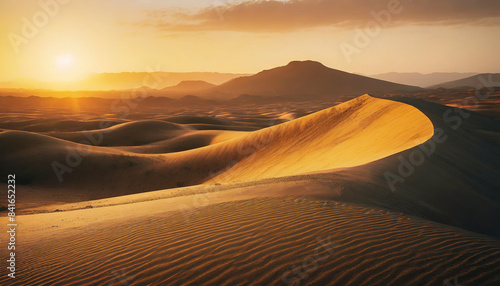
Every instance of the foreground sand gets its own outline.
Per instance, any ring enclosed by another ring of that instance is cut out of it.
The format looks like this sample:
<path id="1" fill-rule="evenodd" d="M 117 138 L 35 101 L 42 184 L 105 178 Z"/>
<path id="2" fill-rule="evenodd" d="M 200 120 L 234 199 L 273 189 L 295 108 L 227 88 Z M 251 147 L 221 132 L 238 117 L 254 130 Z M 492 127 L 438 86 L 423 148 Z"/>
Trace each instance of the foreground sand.
<path id="1" fill-rule="evenodd" d="M 323 189 L 313 181 L 294 184 L 287 183 L 267 184 L 257 187 L 248 187 L 204 195 L 204 206 L 176 211 L 176 205 L 183 204 L 193 206 L 194 195 L 74 211 L 22 216 L 19 220 L 21 232 L 18 256 L 20 273 L 16 281 L 19 285 L 445 285 L 444 280 L 452 282 L 456 277 L 462 285 L 497 285 L 500 281 L 500 242 L 491 238 L 399 213 L 352 204 L 320 199 L 316 196 L 300 196 L 300 190 L 319 195 Z M 2 274 L 0 281 L 3 285 L 9 281 Z"/>

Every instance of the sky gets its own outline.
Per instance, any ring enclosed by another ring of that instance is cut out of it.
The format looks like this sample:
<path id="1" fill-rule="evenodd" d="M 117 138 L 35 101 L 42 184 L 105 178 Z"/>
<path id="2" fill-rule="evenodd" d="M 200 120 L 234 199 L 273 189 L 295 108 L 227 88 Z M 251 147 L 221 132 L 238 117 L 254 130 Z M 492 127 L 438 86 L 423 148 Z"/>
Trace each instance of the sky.
<path id="1" fill-rule="evenodd" d="M 0 0 L 0 82 L 24 77 L 47 81 L 71 81 L 80 79 L 92 73 L 108 72 L 155 71 L 190 72 L 198 71 L 250 73 L 285 65 L 292 60 L 316 60 L 332 68 L 368 75 L 389 72 L 500 72 L 500 0 L 292 0 L 286 1 L 194 0 Z"/>

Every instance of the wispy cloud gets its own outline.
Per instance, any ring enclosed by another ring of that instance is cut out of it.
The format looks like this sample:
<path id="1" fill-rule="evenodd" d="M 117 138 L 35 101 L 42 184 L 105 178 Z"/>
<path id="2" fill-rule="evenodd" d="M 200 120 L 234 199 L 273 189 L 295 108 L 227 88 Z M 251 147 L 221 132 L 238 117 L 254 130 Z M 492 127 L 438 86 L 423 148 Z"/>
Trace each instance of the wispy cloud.
<path id="1" fill-rule="evenodd" d="M 334 0 L 246 1 L 233 2 L 229 0 L 216 0 L 213 6 L 196 11 L 191 11 L 175 9 L 166 9 L 150 11 L 146 11 L 144 20 L 134 24 L 144 27 L 150 27 L 164 31 L 231 31 L 254 32 L 289 32 L 303 29 L 332 26 L 341 27 L 352 27 L 365 24 L 373 19 L 372 13 L 387 9 L 388 5 L 396 5 L 403 8 L 402 12 L 395 15 L 392 21 L 393 25 L 423 24 L 436 25 L 466 24 L 483 25 L 500 25 L 500 1 L 496 0 Z"/>

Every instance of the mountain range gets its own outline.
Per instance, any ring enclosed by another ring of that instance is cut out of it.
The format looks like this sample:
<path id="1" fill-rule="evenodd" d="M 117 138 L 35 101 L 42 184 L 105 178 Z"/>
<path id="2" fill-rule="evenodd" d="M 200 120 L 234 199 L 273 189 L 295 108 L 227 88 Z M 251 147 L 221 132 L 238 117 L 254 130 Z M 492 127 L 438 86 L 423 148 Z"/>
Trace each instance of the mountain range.
<path id="1" fill-rule="evenodd" d="M 450 73 L 440 72 L 424 74 L 420 73 L 412 72 L 406 73 L 390 72 L 380 74 L 370 75 L 370 77 L 378 79 L 402 84 L 418 86 L 424 88 L 439 84 L 464 78 L 472 76 L 479 73 Z"/>
<path id="2" fill-rule="evenodd" d="M 298 101 L 308 100 L 312 98 L 333 100 L 353 98 L 362 94 L 368 93 L 376 95 L 382 95 L 398 93 L 413 93 L 423 91 L 422 86 L 446 79 L 458 79 L 429 86 L 428 89 L 443 88 L 452 89 L 500 86 L 500 74 L 481 74 L 469 76 L 473 73 L 435 73 L 426 75 L 415 73 L 391 73 L 378 75 L 374 78 L 329 68 L 319 62 L 309 61 L 292 61 L 286 65 L 262 71 L 253 75 L 213 73 L 178 73 L 164 72 L 142 73 L 106 73 L 94 75 L 75 85 L 90 87 L 84 90 L 74 91 L 60 91 L 61 86 L 56 86 L 42 82 L 30 81 L 21 89 L 11 89 L 20 82 L 0 83 L 0 95 L 26 96 L 79 97 L 95 97 L 116 98 L 123 93 L 130 93 L 130 97 L 151 96 L 177 98 L 188 96 L 196 96 L 200 98 L 222 100 L 233 99 L 242 103 L 255 101 L 268 102 L 277 99 L 282 99 Z M 394 82 L 414 83 L 414 85 L 402 84 Z"/>
<path id="3" fill-rule="evenodd" d="M 500 73 L 484 73 L 461 79 L 447 82 L 432 86 L 429 88 L 445 88 L 449 89 L 468 88 L 483 88 L 500 87 Z"/>

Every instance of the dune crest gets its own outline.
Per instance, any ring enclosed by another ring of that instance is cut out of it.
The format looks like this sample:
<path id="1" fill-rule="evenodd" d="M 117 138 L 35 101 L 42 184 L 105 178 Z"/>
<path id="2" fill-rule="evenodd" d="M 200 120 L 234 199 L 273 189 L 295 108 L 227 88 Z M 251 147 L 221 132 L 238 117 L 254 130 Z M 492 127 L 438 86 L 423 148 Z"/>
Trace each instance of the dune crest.
<path id="1" fill-rule="evenodd" d="M 244 181 L 275 177 L 289 176 L 332 169 L 345 168 L 362 165 L 394 154 L 415 146 L 424 142 L 431 138 L 434 130 L 431 122 L 422 112 L 410 105 L 392 101 L 374 98 L 368 95 L 364 95 L 355 99 L 322 111 L 276 126 L 254 132 L 227 144 L 237 144 L 240 151 L 247 152 L 255 151 L 250 155 L 244 158 L 233 167 L 208 182 L 219 181 L 225 182 L 235 180 Z"/>

